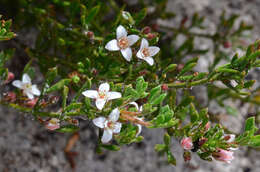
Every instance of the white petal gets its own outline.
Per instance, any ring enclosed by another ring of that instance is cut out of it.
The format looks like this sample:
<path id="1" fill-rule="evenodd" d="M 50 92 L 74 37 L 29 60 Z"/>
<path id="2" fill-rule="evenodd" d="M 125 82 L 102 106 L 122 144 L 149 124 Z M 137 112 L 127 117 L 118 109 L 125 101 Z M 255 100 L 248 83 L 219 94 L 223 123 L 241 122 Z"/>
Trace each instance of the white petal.
<path id="1" fill-rule="evenodd" d="M 140 106 L 139 112 L 142 112 L 143 110 L 143 106 Z"/>
<path id="2" fill-rule="evenodd" d="M 34 95 L 40 96 L 40 93 L 41 95 L 39 88 L 38 90 L 37 85 L 32 85 L 32 90 L 31 90 Z"/>
<path id="3" fill-rule="evenodd" d="M 106 119 L 105 117 L 100 117 L 93 119 L 93 123 L 98 127 L 100 128 L 104 128 Z"/>
<path id="4" fill-rule="evenodd" d="M 141 54 L 141 49 L 137 52 L 136 56 L 141 59 L 143 59 L 142 52 Z"/>
<path id="5" fill-rule="evenodd" d="M 112 138 L 112 133 L 113 135 L 112 130 L 108 129 L 105 129 L 103 133 L 102 140 L 101 138 L 102 143 L 108 143 Z"/>
<path id="6" fill-rule="evenodd" d="M 136 137 L 140 135 L 142 129 L 142 125 L 138 124 L 137 123 L 138 130 L 136 134 Z"/>
<path id="7" fill-rule="evenodd" d="M 123 49 L 121 49 L 121 52 L 124 58 L 128 61 L 130 61 L 132 57 L 132 52 L 131 48 L 127 47 L 129 48 Z"/>
<path id="8" fill-rule="evenodd" d="M 112 121 L 115 122 L 119 119 L 120 112 L 118 108 L 115 108 L 110 114 L 108 118 Z"/>
<path id="9" fill-rule="evenodd" d="M 122 124 L 118 122 L 117 121 L 114 125 L 113 133 L 120 133 L 120 132 L 122 125 Z"/>
<path id="10" fill-rule="evenodd" d="M 125 28 L 121 25 L 117 27 L 116 32 L 117 39 L 124 37 L 125 37 L 127 36 L 127 32 Z"/>
<path id="11" fill-rule="evenodd" d="M 24 95 L 25 93 L 26 95 L 29 99 L 33 99 L 34 97 L 34 96 L 31 92 L 27 91 L 24 91 Z"/>
<path id="12" fill-rule="evenodd" d="M 16 80 L 12 82 L 12 85 L 18 88 L 22 88 L 22 84 L 23 85 L 21 81 L 20 80 Z"/>
<path id="13" fill-rule="evenodd" d="M 28 74 L 24 73 L 26 74 L 23 74 L 22 81 L 24 83 L 31 83 L 31 79 Z"/>
<path id="14" fill-rule="evenodd" d="M 130 35 L 128 36 L 127 37 L 127 38 L 129 42 L 129 46 L 131 46 L 138 41 L 139 37 L 138 35 Z"/>
<path id="15" fill-rule="evenodd" d="M 148 64 L 152 66 L 154 63 L 154 61 L 152 57 L 147 57 L 143 59 L 148 63 Z"/>
<path id="16" fill-rule="evenodd" d="M 128 104 L 134 105 L 136 107 L 137 111 L 139 111 L 139 107 L 137 103 L 135 102 L 131 102 Z"/>
<path id="17" fill-rule="evenodd" d="M 107 99 L 110 100 L 120 98 L 122 97 L 121 93 L 117 92 L 108 92 L 107 95 Z"/>
<path id="18" fill-rule="evenodd" d="M 141 42 L 140 50 L 141 49 L 142 50 L 144 48 L 148 48 L 149 44 L 147 40 L 144 38 L 143 38 Z"/>
<path id="19" fill-rule="evenodd" d="M 148 48 L 148 49 L 150 56 L 153 56 L 157 54 L 160 50 L 160 48 L 155 46 L 152 46 Z"/>
<path id="20" fill-rule="evenodd" d="M 86 97 L 93 98 L 95 98 L 95 100 L 98 96 L 98 92 L 95 90 L 87 90 L 81 93 Z"/>
<path id="21" fill-rule="evenodd" d="M 121 48 L 118 47 L 117 41 L 118 40 L 114 39 L 110 41 L 106 44 L 105 48 L 110 51 L 117 51 Z"/>
<path id="22" fill-rule="evenodd" d="M 96 105 L 96 107 L 100 110 L 102 110 L 106 102 L 106 100 L 104 99 L 96 99 L 96 103 L 95 101 Z"/>
<path id="23" fill-rule="evenodd" d="M 99 87 L 99 91 L 104 92 L 108 92 L 110 88 L 109 84 L 107 83 L 102 83 Z"/>

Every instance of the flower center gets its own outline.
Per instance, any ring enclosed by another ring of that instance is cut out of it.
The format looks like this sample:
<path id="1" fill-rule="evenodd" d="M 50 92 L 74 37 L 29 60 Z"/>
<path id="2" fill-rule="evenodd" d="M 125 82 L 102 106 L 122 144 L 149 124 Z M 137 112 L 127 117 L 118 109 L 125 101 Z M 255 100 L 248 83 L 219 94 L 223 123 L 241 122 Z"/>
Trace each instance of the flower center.
<path id="1" fill-rule="evenodd" d="M 106 93 L 102 91 L 99 91 L 99 98 L 104 99 L 106 97 Z"/>
<path id="2" fill-rule="evenodd" d="M 150 54 L 148 48 L 143 48 L 141 52 L 142 52 L 143 56 L 146 57 L 150 56 Z"/>
<path id="3" fill-rule="evenodd" d="M 114 123 L 115 122 L 109 121 L 108 120 L 107 126 L 108 128 L 113 129 L 114 129 L 114 125 L 115 127 Z"/>
<path id="4" fill-rule="evenodd" d="M 31 89 L 31 84 L 27 83 L 23 85 L 23 88 L 26 89 Z"/>
<path id="5" fill-rule="evenodd" d="M 125 48 L 129 47 L 129 42 L 127 38 L 128 37 L 123 37 L 118 40 L 118 45 L 121 49 L 125 49 Z"/>

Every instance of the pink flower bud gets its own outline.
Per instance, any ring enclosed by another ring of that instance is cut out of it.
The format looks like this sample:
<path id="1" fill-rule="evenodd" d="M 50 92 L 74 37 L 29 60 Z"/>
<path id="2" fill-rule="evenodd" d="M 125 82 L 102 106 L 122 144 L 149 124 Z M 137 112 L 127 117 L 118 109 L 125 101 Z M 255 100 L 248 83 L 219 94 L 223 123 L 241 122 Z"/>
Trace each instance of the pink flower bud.
<path id="1" fill-rule="evenodd" d="M 232 163 L 230 162 L 234 159 L 233 154 L 233 153 L 232 151 L 228 151 L 220 148 L 217 148 L 217 151 L 212 154 L 212 155 L 216 160 L 221 161 L 228 163 Z"/>
<path id="2" fill-rule="evenodd" d="M 151 28 L 148 26 L 147 26 L 142 29 L 142 33 L 147 34 L 151 32 Z"/>
<path id="3" fill-rule="evenodd" d="M 167 84 L 162 84 L 161 88 L 163 91 L 167 91 L 169 89 Z"/>
<path id="4" fill-rule="evenodd" d="M 4 101 L 11 102 L 12 103 L 16 101 L 16 94 L 13 92 L 6 92 L 8 93 L 4 93 Z"/>
<path id="5" fill-rule="evenodd" d="M 187 150 L 191 150 L 193 147 L 192 139 L 189 137 L 185 137 L 187 138 L 183 138 L 181 141 L 181 145 L 183 149 Z"/>
<path id="6" fill-rule="evenodd" d="M 231 47 L 231 43 L 227 41 L 223 43 L 224 48 L 230 48 Z"/>
<path id="7" fill-rule="evenodd" d="M 208 123 L 205 125 L 205 130 L 208 131 L 211 125 L 210 126 L 210 122 L 206 122 Z"/>
<path id="8" fill-rule="evenodd" d="M 156 34 L 152 33 L 148 33 L 147 35 L 147 39 L 151 40 L 152 39 L 156 37 Z"/>
<path id="9" fill-rule="evenodd" d="M 13 80 L 15 76 L 12 72 L 8 72 L 8 74 L 7 78 L 4 82 L 4 84 L 7 84 Z"/>
<path id="10" fill-rule="evenodd" d="M 51 120 L 47 121 L 46 125 L 45 123 L 45 128 L 51 130 L 55 130 L 59 128 L 60 128 L 60 120 L 56 118 L 52 118 Z"/>
<path id="11" fill-rule="evenodd" d="M 38 100 L 38 98 L 36 98 L 28 100 L 25 104 L 27 107 L 33 108 L 36 104 Z"/>

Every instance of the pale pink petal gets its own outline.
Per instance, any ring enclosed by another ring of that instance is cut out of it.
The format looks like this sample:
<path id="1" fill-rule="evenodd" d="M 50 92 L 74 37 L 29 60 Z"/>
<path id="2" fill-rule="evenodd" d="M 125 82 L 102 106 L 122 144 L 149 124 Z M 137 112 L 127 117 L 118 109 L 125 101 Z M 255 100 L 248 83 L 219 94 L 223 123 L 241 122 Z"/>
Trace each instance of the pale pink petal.
<path id="1" fill-rule="evenodd" d="M 105 117 L 100 117 L 93 119 L 93 123 L 98 127 L 100 128 L 104 128 L 106 119 Z"/>
<path id="2" fill-rule="evenodd" d="M 98 96 L 98 92 L 95 90 L 87 90 L 81 93 L 86 97 L 92 98 L 96 99 Z"/>
<path id="3" fill-rule="evenodd" d="M 106 100 L 104 99 L 96 99 L 96 103 L 95 101 L 96 105 L 96 107 L 100 110 L 102 110 L 106 102 Z"/>
<path id="4" fill-rule="evenodd" d="M 114 126 L 113 133 L 117 133 L 115 134 L 119 133 L 120 133 L 120 132 L 122 125 L 121 123 L 117 122 L 115 122 Z"/>
<path id="5" fill-rule="evenodd" d="M 109 84 L 107 83 L 102 83 L 99 87 L 99 91 L 104 92 L 108 92 L 110 88 Z"/>
<path id="6" fill-rule="evenodd" d="M 106 44 L 105 48 L 110 51 L 117 51 L 121 48 L 118 47 L 117 41 L 118 40 L 114 39 L 110 41 Z"/>
<path id="7" fill-rule="evenodd" d="M 23 84 L 20 80 L 16 80 L 12 82 L 12 85 L 18 88 L 22 88 Z"/>
<path id="8" fill-rule="evenodd" d="M 160 50 L 160 48 L 155 46 L 152 46 L 148 48 L 148 49 L 150 56 L 153 56 L 157 54 Z"/>
<path id="9" fill-rule="evenodd" d="M 128 36 L 127 37 L 127 38 L 129 42 L 129 46 L 131 46 L 138 41 L 139 37 L 138 35 L 130 35 Z"/>
<path id="10" fill-rule="evenodd" d="M 147 40 L 144 38 L 143 38 L 141 42 L 140 50 L 142 50 L 144 48 L 148 48 L 149 44 Z"/>
<path id="11" fill-rule="evenodd" d="M 31 80 L 28 74 L 24 73 L 26 74 L 23 74 L 22 81 L 24 83 L 29 83 L 30 85 L 31 81 Z"/>
<path id="12" fill-rule="evenodd" d="M 103 135 L 101 139 L 102 143 L 108 143 L 112 138 L 112 134 L 113 134 L 112 130 L 108 129 L 105 129 L 103 133 Z"/>
<path id="13" fill-rule="evenodd" d="M 119 119 L 120 113 L 119 109 L 117 108 L 116 108 L 113 110 L 112 111 L 109 116 L 109 119 L 114 122 L 115 122 Z"/>
<path id="14" fill-rule="evenodd" d="M 37 85 L 32 85 L 32 90 L 31 90 L 34 95 L 40 96 L 40 93 L 41 95 L 39 88 L 38 90 Z"/>
<path id="15" fill-rule="evenodd" d="M 119 39 L 123 37 L 126 37 L 127 36 L 127 32 L 125 28 L 121 25 L 117 27 L 116 32 L 117 39 Z"/>
<path id="16" fill-rule="evenodd" d="M 107 98 L 108 100 L 117 99 L 122 97 L 121 93 L 117 92 L 108 92 L 107 94 Z"/>
<path id="17" fill-rule="evenodd" d="M 131 48 L 127 47 L 129 48 L 123 49 L 121 49 L 121 53 L 126 60 L 129 61 L 132 59 L 132 52 Z"/>
<path id="18" fill-rule="evenodd" d="M 136 56 L 141 59 L 144 59 L 141 52 L 141 48 L 137 53 Z"/>
<path id="19" fill-rule="evenodd" d="M 143 59 L 151 66 L 154 64 L 154 59 L 151 57 L 147 57 Z"/>

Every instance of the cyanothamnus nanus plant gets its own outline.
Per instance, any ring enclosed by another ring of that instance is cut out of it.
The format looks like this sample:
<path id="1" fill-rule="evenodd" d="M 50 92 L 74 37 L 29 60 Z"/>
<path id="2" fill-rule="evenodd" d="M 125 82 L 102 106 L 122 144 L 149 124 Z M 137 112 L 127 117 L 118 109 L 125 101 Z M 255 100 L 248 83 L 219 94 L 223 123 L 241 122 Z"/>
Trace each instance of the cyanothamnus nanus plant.
<path id="1" fill-rule="evenodd" d="M 235 158 L 232 152 L 240 146 L 260 147 L 260 135 L 256 134 L 258 130 L 257 125 L 259 120 L 254 120 L 259 117 L 260 92 L 259 87 L 254 87 L 255 81 L 246 78 L 250 70 L 260 66 L 260 42 L 257 41 L 248 46 L 244 54 L 229 55 L 224 49 L 242 47 L 240 43 L 243 38 L 243 32 L 253 28 L 242 22 L 238 28 L 233 27 L 238 16 L 233 15 L 229 17 L 222 15 L 215 34 L 204 34 L 195 32 L 194 28 L 203 30 L 203 18 L 196 14 L 190 17 L 184 17 L 182 21 L 174 27 L 167 26 L 157 23 L 157 19 L 169 19 L 174 18 L 175 14 L 165 11 L 166 0 L 156 1 L 154 10 L 147 10 L 145 3 L 141 3 L 135 11 L 129 6 L 121 6 L 113 0 L 107 2 L 90 0 L 77 1 L 57 0 L 35 2 L 26 0 L 18 5 L 19 11 L 13 17 L 18 18 L 12 33 L 11 28 L 11 20 L 1 20 L 0 29 L 0 39 L 4 45 L 6 40 L 14 41 L 28 58 L 22 64 L 22 71 L 17 71 L 12 68 L 12 58 L 16 49 L 4 49 L 0 53 L 1 98 L 0 103 L 23 112 L 30 113 L 46 129 L 59 132 L 80 132 L 80 126 L 89 120 L 99 133 L 97 142 L 98 152 L 104 149 L 119 150 L 122 145 L 140 142 L 144 139 L 141 132 L 143 128 L 164 128 L 163 144 L 156 144 L 155 150 L 166 155 L 169 163 L 175 165 L 176 161 L 171 148 L 171 139 L 179 140 L 185 161 L 189 161 L 196 153 L 201 159 L 209 161 L 216 160 L 229 163 Z M 244 132 L 232 134 L 228 129 L 233 126 L 223 126 L 214 113 L 208 108 L 209 102 L 215 101 L 226 110 L 227 114 L 236 114 L 237 110 L 223 103 L 227 98 L 250 104 L 255 110 L 255 115 L 246 119 Z M 24 44 L 14 32 L 31 28 L 37 28 L 36 41 L 30 45 Z M 212 51 L 214 56 L 206 72 L 199 72 L 194 69 L 202 55 L 206 56 L 207 51 Z M 206 86 L 208 104 L 202 105 L 198 96 L 192 92 L 192 87 Z M 195 48 L 195 42 L 198 37 L 213 41 L 213 50 Z M 185 36 L 185 41 L 176 47 L 179 35 Z M 225 60 L 224 66 L 219 64 Z"/>

